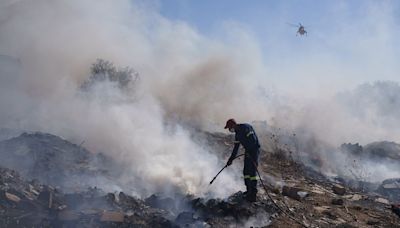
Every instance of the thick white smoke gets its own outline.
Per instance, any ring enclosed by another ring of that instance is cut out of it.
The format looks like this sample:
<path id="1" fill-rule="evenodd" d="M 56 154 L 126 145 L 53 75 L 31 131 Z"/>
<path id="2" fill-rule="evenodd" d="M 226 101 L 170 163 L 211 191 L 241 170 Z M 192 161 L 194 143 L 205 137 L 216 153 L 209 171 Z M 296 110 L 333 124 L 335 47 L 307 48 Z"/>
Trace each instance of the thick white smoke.
<path id="1" fill-rule="evenodd" d="M 78 142 L 85 140 L 85 146 L 94 151 L 101 151 L 124 163 L 127 167 L 126 180 L 137 184 L 136 194 L 143 195 L 176 186 L 187 192 L 198 194 L 214 193 L 218 196 L 225 196 L 242 187 L 238 172 L 224 173 L 211 188 L 207 184 L 223 164 L 207 147 L 194 143 L 180 123 L 198 127 L 216 125 L 215 129 L 222 128 L 226 119 L 232 116 L 256 118 L 261 112 L 244 112 L 255 102 L 248 102 L 249 98 L 254 97 L 255 79 L 257 71 L 262 71 L 256 48 L 244 33 L 229 44 L 204 38 L 185 23 L 169 21 L 161 16 L 153 9 L 128 1 L 16 1 L 1 5 L 0 52 L 19 59 L 21 63 L 17 68 L 18 74 L 1 73 L 1 125 L 5 127 L 50 132 Z M 141 74 L 133 99 L 119 99 L 127 95 L 111 84 L 105 84 L 93 91 L 89 99 L 79 95 L 79 87 L 89 75 L 90 65 L 98 58 L 108 59 L 118 66 L 132 66 Z"/>
<path id="2" fill-rule="evenodd" d="M 75 0 L 63 1 L 59 0 L 11 1 L 0 3 L 0 54 L 14 57 L 18 74 L 0 73 L 0 126 L 48 132 L 79 142 L 85 139 L 85 146 L 91 150 L 104 152 L 125 164 L 127 172 L 121 179 L 136 183 L 136 194 L 143 195 L 176 187 L 188 192 L 199 194 L 211 193 L 218 196 L 225 196 L 242 187 L 239 171 L 223 173 L 211 188 L 207 184 L 224 164 L 208 148 L 191 140 L 186 125 L 212 130 L 221 129 L 227 118 L 234 117 L 241 121 L 266 120 L 275 125 L 295 130 L 301 130 L 331 145 L 338 145 L 347 141 L 364 143 L 384 139 L 400 141 L 397 135 L 398 130 L 393 127 L 388 130 L 352 114 L 339 99 L 321 95 L 316 99 L 306 100 L 301 97 L 284 98 L 281 94 L 273 95 L 266 82 L 270 78 L 282 76 L 276 69 L 267 74 L 261 56 L 261 52 L 255 39 L 233 23 L 224 25 L 225 37 L 218 39 L 207 38 L 183 22 L 169 20 L 161 16 L 155 8 L 132 1 L 90 0 L 85 1 Z M 105 85 L 94 91 L 90 99 L 79 96 L 79 87 L 89 75 L 89 67 L 98 58 L 109 60 L 120 66 L 131 66 L 140 73 L 140 79 L 133 97 L 126 99 L 126 95 L 112 85 Z M 285 75 L 298 74 L 298 69 L 307 69 L 310 63 L 304 60 L 315 60 L 319 70 L 312 73 L 312 78 L 319 77 L 327 67 L 342 70 L 336 71 L 342 74 L 347 64 L 328 65 L 313 55 L 303 59 L 305 67 L 292 68 L 281 66 Z M 333 162 L 341 163 L 343 159 L 338 156 Z M 110 102 L 110 96 L 122 102 Z M 341 44 L 342 39 L 335 39 Z"/>

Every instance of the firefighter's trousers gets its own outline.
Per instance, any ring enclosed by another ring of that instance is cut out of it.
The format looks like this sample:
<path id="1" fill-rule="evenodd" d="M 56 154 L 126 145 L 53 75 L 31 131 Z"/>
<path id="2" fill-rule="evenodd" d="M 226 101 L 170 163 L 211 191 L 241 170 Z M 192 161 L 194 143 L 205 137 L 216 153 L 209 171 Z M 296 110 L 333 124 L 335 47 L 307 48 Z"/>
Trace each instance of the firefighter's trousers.
<path id="1" fill-rule="evenodd" d="M 245 184 L 247 189 L 247 193 L 249 196 L 253 196 L 255 197 L 257 193 L 257 172 L 256 170 L 258 166 L 259 154 L 259 149 L 254 149 L 256 150 L 250 150 L 245 152 L 244 167 L 243 172 Z"/>

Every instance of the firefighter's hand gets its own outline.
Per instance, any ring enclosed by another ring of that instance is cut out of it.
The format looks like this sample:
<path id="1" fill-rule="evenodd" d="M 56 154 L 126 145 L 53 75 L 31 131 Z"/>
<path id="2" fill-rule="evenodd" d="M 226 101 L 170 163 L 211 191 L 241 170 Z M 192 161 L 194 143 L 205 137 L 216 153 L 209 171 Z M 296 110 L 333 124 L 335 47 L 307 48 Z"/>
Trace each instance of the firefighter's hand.
<path id="1" fill-rule="evenodd" d="M 233 159 L 230 158 L 227 162 L 226 166 L 230 166 L 232 163 Z"/>

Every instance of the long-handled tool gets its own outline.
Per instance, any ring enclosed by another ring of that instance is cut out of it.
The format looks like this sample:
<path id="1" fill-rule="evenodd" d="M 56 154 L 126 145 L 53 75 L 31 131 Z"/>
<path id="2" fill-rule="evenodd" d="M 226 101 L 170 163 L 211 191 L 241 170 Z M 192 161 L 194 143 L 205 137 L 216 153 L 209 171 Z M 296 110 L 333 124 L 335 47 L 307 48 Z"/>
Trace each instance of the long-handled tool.
<path id="1" fill-rule="evenodd" d="M 217 174 L 210 182 L 210 185 L 214 182 L 218 175 L 227 167 L 228 167 L 227 163 Z M 246 154 L 243 154 L 236 156 L 232 161 L 241 156 L 244 156 Z"/>
<path id="2" fill-rule="evenodd" d="M 229 166 L 227 165 L 225 165 L 217 174 L 210 182 L 210 186 L 211 185 L 220 173 L 227 167 Z"/>

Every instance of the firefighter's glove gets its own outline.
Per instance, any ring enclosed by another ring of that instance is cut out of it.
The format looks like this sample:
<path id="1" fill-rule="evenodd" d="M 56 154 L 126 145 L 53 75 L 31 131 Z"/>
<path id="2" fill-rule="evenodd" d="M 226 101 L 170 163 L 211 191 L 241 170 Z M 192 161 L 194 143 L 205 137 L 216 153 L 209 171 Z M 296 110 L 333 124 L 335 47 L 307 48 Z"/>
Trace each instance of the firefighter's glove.
<path id="1" fill-rule="evenodd" d="M 233 160 L 234 159 L 230 158 L 229 159 L 227 162 L 226 166 L 230 166 L 232 164 Z"/>

